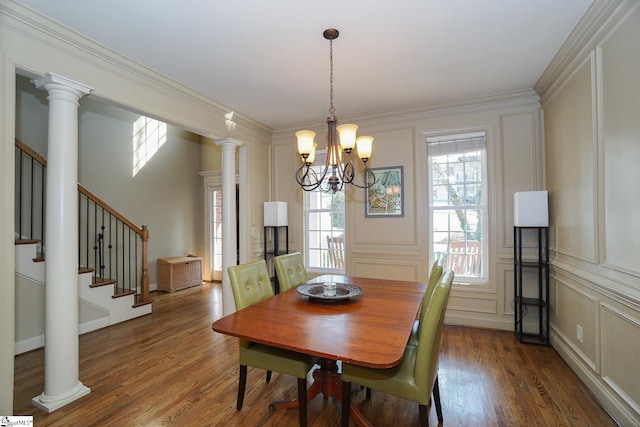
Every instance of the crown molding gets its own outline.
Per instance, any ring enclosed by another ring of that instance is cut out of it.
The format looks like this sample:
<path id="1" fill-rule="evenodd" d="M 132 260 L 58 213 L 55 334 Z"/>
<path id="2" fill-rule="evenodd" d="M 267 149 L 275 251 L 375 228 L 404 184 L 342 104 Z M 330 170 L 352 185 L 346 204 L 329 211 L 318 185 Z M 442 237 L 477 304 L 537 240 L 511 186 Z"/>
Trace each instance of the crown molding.
<path id="1" fill-rule="evenodd" d="M 465 99 L 454 100 L 438 103 L 427 104 L 399 109 L 383 111 L 364 115 L 350 116 L 341 116 L 341 122 L 356 122 L 360 124 L 367 122 L 384 123 L 389 123 L 408 120 L 417 120 L 449 113 L 464 113 L 485 110 L 489 108 L 512 107 L 539 103 L 539 95 L 532 89 L 521 90 Z M 312 123 L 308 122 L 290 126 L 274 129 L 274 134 L 289 133 L 301 129 L 312 129 L 326 125 L 320 121 Z"/>
<path id="2" fill-rule="evenodd" d="M 149 87 L 158 88 L 172 96 L 201 110 L 205 110 L 226 122 L 231 134 L 240 126 L 252 132 L 270 136 L 272 129 L 267 126 L 213 100 L 179 83 L 174 80 L 128 58 L 66 27 L 55 21 L 13 1 L 1 1 L 0 6 L 0 34 L 4 33 L 5 29 L 48 48 L 53 52 L 62 51 L 86 61 L 108 73 L 112 73 L 128 79 L 135 78 Z M 48 72 L 54 72 L 79 81 L 86 80 L 86 76 L 76 75 L 68 76 L 69 73 L 51 69 L 49 64 L 35 62 L 46 60 L 32 58 L 22 52 L 13 50 L 11 54 L 16 60 L 18 67 L 24 66 L 24 71 L 32 78 L 34 73 L 39 75 Z M 92 95 L 118 103 L 97 84 Z M 10 50 L 13 46 L 8 42 L 0 48 Z"/>
<path id="3" fill-rule="evenodd" d="M 591 50 L 595 49 L 607 33 L 609 33 L 630 10 L 639 5 L 638 0 L 594 0 L 586 12 L 554 57 L 534 86 L 534 88 L 544 102 L 557 90 L 584 60 Z"/>

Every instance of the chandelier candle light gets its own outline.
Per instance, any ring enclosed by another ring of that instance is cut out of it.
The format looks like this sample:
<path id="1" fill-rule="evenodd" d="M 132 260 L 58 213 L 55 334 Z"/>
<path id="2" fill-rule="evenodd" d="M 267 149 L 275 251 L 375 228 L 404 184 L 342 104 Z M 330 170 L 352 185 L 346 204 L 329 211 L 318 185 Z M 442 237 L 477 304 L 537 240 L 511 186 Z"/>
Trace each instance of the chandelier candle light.
<path id="1" fill-rule="evenodd" d="M 316 133 L 309 130 L 301 130 L 296 133 L 299 153 L 304 163 L 296 172 L 296 179 L 299 185 L 306 191 L 312 191 L 318 189 L 335 192 L 341 190 L 345 183 L 354 185 L 360 188 L 370 188 L 375 182 L 375 176 L 367 165 L 367 161 L 371 158 L 373 137 L 369 136 L 356 137 L 357 125 L 353 124 L 345 124 L 337 126 L 338 121 L 335 115 L 335 109 L 333 103 L 333 65 L 332 42 L 340 35 L 337 29 L 326 29 L 322 35 L 330 42 L 330 104 L 329 115 L 326 120 L 328 127 L 326 160 L 324 169 L 321 175 L 317 174 L 312 167 L 315 157 L 315 153 L 317 145 L 314 141 Z M 351 154 L 355 147 L 364 167 L 362 185 L 354 182 L 356 175 L 355 167 L 351 159 Z"/>

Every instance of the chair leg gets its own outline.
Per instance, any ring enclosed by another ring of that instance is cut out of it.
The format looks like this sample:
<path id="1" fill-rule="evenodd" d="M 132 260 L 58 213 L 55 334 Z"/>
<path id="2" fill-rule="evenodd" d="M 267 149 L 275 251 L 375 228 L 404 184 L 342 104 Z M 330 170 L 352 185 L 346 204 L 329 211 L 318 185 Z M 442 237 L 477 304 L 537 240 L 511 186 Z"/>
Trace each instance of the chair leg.
<path id="1" fill-rule="evenodd" d="M 440 396 L 438 378 L 436 374 L 436 378 L 434 384 L 433 391 L 433 395 L 437 417 L 439 423 L 443 423 L 443 416 L 442 412 Z"/>
<path id="2" fill-rule="evenodd" d="M 366 389 L 366 398 L 369 399 L 371 398 L 372 389 L 368 387 Z"/>
<path id="3" fill-rule="evenodd" d="M 341 427 L 348 427 L 349 423 L 349 419 L 351 398 L 351 383 L 343 380 L 342 383 L 342 388 L 341 392 L 342 396 L 341 406 Z"/>
<path id="4" fill-rule="evenodd" d="M 306 427 L 307 423 L 307 389 L 306 378 L 298 378 L 298 397 L 299 415 L 299 419 L 300 427 Z"/>
<path id="5" fill-rule="evenodd" d="M 239 381 L 238 385 L 237 408 L 238 410 L 242 409 L 245 390 L 246 385 L 247 369 L 247 365 L 240 365 Z"/>
<path id="6" fill-rule="evenodd" d="M 266 374 L 266 382 L 269 383 L 271 379 L 272 373 L 272 371 L 267 371 Z"/>
<path id="7" fill-rule="evenodd" d="M 429 409 L 428 405 L 425 405 L 419 404 L 419 418 L 420 426 L 423 427 L 428 427 L 429 423 L 428 420 L 429 412 L 428 408 Z"/>

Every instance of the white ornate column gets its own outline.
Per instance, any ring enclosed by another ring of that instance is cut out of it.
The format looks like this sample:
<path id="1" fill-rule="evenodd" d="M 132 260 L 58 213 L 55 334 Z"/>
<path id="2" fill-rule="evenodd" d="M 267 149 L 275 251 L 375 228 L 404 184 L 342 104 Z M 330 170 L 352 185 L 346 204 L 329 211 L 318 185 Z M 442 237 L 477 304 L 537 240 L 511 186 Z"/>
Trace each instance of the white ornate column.
<path id="1" fill-rule="evenodd" d="M 57 75 L 49 73 L 40 79 L 34 80 L 36 87 L 43 88 L 48 92 L 49 110 L 45 229 L 45 379 L 44 390 L 42 394 L 33 398 L 31 403 L 47 412 L 51 412 L 89 393 L 90 389 L 79 382 L 78 292 L 78 99 L 90 92 L 91 88 Z"/>
<path id="2" fill-rule="evenodd" d="M 237 265 L 236 220 L 235 155 L 236 148 L 242 145 L 241 141 L 230 138 L 226 138 L 215 142 L 222 148 L 222 235 L 223 239 L 222 260 L 222 293 L 223 315 L 227 315 L 236 311 L 235 304 L 228 275 L 227 268 L 232 265 Z"/>

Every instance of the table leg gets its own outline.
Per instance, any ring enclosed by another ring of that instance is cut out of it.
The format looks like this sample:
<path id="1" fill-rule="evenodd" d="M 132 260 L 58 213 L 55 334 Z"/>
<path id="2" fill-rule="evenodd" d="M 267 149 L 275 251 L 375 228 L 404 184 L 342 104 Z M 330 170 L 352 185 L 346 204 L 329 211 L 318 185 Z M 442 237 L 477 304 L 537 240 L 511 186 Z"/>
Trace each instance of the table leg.
<path id="1" fill-rule="evenodd" d="M 336 360 L 326 359 L 320 359 L 319 364 L 321 366 L 312 373 L 314 381 L 307 391 L 307 401 L 313 400 L 318 394 L 322 394 L 326 397 L 334 397 L 338 402 L 342 402 L 342 386 L 341 375 L 338 371 Z M 359 427 L 371 427 L 372 425 L 362 414 L 357 407 L 352 404 L 350 406 L 350 417 Z M 280 401 L 272 402 L 269 406 L 270 410 L 298 408 L 298 398 L 290 401 Z"/>
<path id="2" fill-rule="evenodd" d="M 336 361 L 329 359 L 321 359 L 319 362 L 320 367 L 313 372 L 312 376 L 314 380 L 307 392 L 307 401 L 311 400 L 321 393 L 327 397 L 333 397 L 339 400 L 341 397 L 341 384 Z M 273 410 L 294 408 L 298 407 L 298 399 L 287 401 L 275 401 L 270 404 L 269 409 Z"/>

